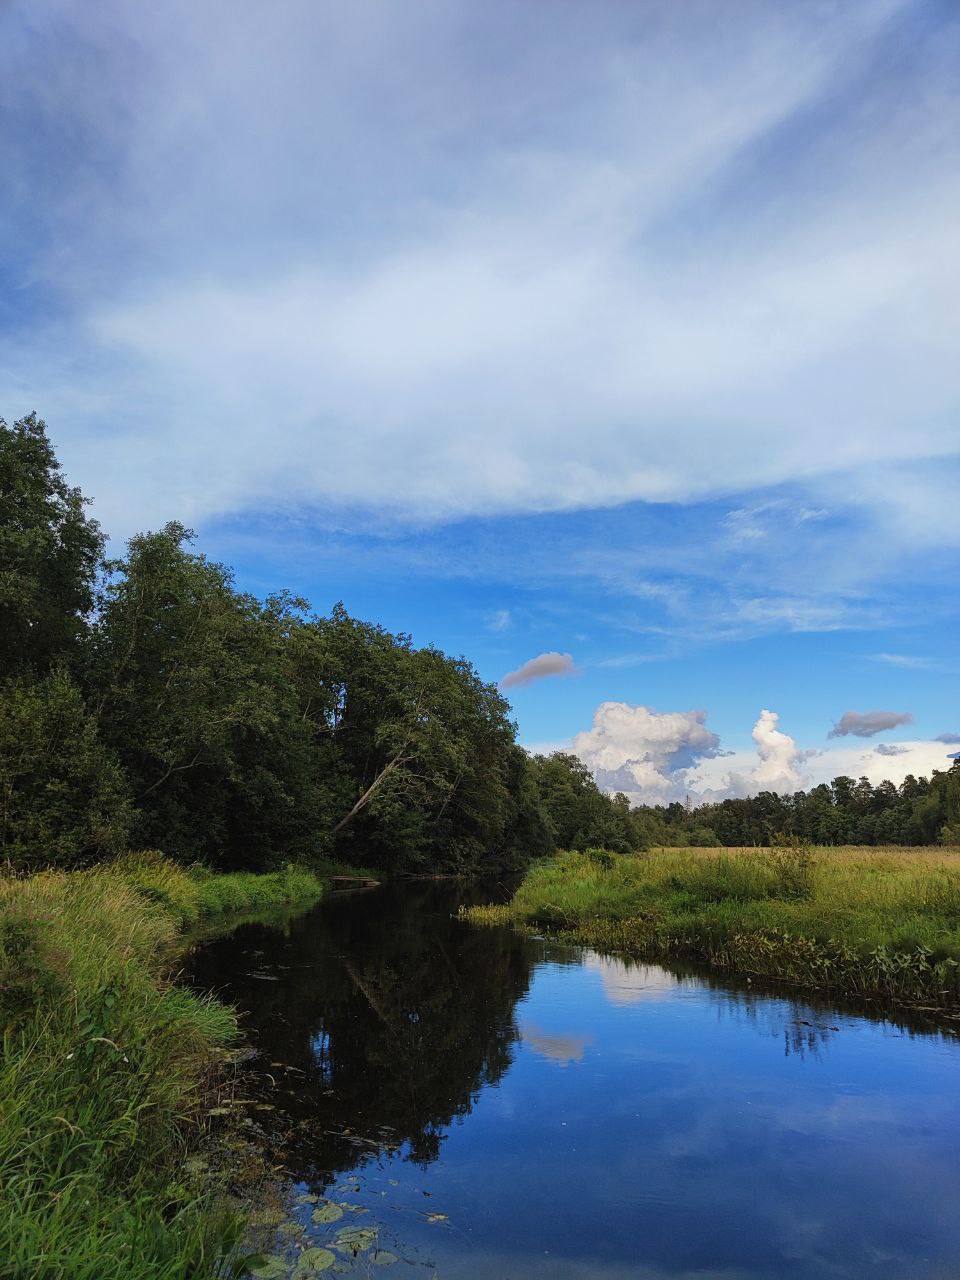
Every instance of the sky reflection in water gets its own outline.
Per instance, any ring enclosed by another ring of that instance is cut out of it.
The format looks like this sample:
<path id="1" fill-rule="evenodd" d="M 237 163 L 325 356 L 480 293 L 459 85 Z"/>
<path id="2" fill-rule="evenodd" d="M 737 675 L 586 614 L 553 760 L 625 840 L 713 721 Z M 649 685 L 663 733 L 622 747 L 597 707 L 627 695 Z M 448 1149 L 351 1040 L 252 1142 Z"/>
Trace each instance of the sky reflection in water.
<path id="1" fill-rule="evenodd" d="M 262 1142 L 292 1172 L 299 1190 L 349 1199 L 370 1211 L 347 1225 L 382 1225 L 384 1245 L 402 1258 L 391 1274 L 548 1278 L 954 1276 L 960 1257 L 958 1137 L 960 1133 L 960 1045 L 953 1038 L 716 982 L 465 925 L 452 917 L 469 888 L 421 884 L 328 901 L 282 930 L 253 926 L 206 944 L 192 958 L 194 981 L 222 991 L 246 1011 L 260 1093 L 273 1104 Z"/>

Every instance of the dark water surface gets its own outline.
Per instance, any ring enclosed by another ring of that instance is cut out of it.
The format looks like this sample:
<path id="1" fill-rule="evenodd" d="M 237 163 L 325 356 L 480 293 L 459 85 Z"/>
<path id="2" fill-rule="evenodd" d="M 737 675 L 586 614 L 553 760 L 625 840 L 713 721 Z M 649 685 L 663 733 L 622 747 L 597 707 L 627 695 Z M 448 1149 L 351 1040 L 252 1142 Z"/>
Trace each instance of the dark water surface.
<path id="1" fill-rule="evenodd" d="M 193 980 L 239 1005 L 258 1057 L 252 1064 L 254 1105 L 251 1130 L 289 1174 L 297 1194 L 321 1196 L 348 1208 L 334 1224 L 312 1225 L 313 1201 L 295 1210 L 313 1246 L 331 1244 L 344 1229 L 369 1231 L 354 1261 L 342 1248 L 338 1256 L 351 1273 L 394 1276 L 646 1280 L 664 1277 L 957 1277 L 960 1265 L 960 1042 L 946 1035 L 666 970 L 468 925 L 454 918 L 460 902 L 491 898 L 480 890 L 431 882 L 330 898 L 283 928 L 249 925 L 197 948 L 190 961 Z"/>

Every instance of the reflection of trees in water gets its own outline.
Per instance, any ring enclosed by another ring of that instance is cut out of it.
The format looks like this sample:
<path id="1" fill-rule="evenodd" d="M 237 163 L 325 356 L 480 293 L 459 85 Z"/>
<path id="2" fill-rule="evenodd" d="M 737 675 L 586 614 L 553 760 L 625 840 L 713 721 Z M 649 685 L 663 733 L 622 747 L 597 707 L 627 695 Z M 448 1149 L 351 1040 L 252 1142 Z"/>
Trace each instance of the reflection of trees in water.
<path id="1" fill-rule="evenodd" d="M 717 1016 L 750 1024 L 757 1034 L 783 1040 L 784 1056 L 820 1058 L 834 1034 L 842 1030 L 837 1024 L 838 1017 L 853 1016 L 884 1024 L 907 1036 L 956 1040 L 957 1031 L 920 1009 L 886 1008 L 874 1001 L 818 998 L 817 993 L 796 991 L 781 984 L 698 967 L 655 963 L 621 955 L 611 959 L 585 950 L 584 963 L 601 971 L 607 996 L 613 1003 L 635 1003 L 643 999 L 664 999 L 673 987 L 707 987 L 713 994 Z M 612 982 L 609 970 L 616 976 Z"/>
<path id="2" fill-rule="evenodd" d="M 512 931 L 470 928 L 452 918 L 471 891 L 462 885 L 423 883 L 330 900 L 282 933 L 254 925 L 209 944 L 194 957 L 193 974 L 196 983 L 219 990 L 243 1010 L 247 1033 L 262 1055 L 254 1067 L 266 1088 L 277 1111 L 266 1114 L 273 1154 L 298 1178 L 321 1186 L 365 1158 L 405 1146 L 409 1158 L 424 1165 L 437 1158 L 447 1126 L 469 1113 L 482 1087 L 499 1079 L 510 1065 L 515 1040 L 514 1005 L 528 990 L 537 947 Z"/>

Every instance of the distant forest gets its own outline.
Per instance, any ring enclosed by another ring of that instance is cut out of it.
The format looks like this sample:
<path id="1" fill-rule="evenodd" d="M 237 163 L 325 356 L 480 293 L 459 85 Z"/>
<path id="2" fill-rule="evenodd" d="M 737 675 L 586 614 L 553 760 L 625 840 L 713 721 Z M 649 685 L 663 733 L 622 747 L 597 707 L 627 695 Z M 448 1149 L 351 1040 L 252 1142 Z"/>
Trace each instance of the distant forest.
<path id="1" fill-rule="evenodd" d="M 175 523 L 130 539 L 124 557 L 105 559 L 105 538 L 80 492 L 65 481 L 41 419 L 32 416 L 0 429 L 0 860 L 19 869 L 83 866 L 131 847 L 156 848 L 184 862 L 256 870 L 329 859 L 396 872 L 480 873 L 515 870 L 556 848 L 602 847 L 623 852 L 663 845 L 763 845 L 782 832 L 820 843 L 928 843 L 960 840 L 960 771 L 880 786 L 844 778 L 790 798 L 769 794 L 707 806 L 630 807 L 626 796 L 607 797 L 578 758 L 563 753 L 531 758 L 518 745 L 508 702 L 467 662 L 350 616 L 339 604 L 324 616 L 283 590 L 262 600 L 237 589 L 231 571 L 194 550 L 190 531 Z"/>
<path id="2" fill-rule="evenodd" d="M 779 836 L 794 836 L 805 842 L 823 845 L 926 845 L 938 843 L 960 844 L 960 761 L 947 771 L 935 771 L 930 779 L 908 775 L 899 786 L 886 780 L 874 787 L 867 778 L 836 777 L 832 783 L 784 796 L 766 790 L 755 796 L 693 806 L 681 804 L 631 807 L 626 795 L 608 796 L 599 790 L 590 772 L 577 757 L 560 753 L 533 758 L 538 788 L 557 846 L 568 849 L 605 848 L 623 853 L 657 847 L 712 846 L 768 846 Z"/>

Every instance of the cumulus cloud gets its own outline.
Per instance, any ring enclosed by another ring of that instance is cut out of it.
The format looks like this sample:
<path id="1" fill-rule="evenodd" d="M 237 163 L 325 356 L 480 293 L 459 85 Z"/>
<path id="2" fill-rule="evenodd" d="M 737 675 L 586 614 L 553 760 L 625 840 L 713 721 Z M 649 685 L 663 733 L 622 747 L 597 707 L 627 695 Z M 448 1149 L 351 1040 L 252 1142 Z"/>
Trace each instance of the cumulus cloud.
<path id="1" fill-rule="evenodd" d="M 794 738 L 780 729 L 778 713 L 764 708 L 752 728 L 754 751 L 723 751 L 719 737 L 706 727 L 706 711 L 663 712 L 619 702 L 604 702 L 596 710 L 591 729 L 578 734 L 568 743 L 539 744 L 538 751 L 571 750 L 591 769 L 599 786 L 608 792 L 625 792 L 633 804 L 661 804 L 689 797 L 694 804 L 752 795 L 764 790 L 785 794 L 827 782 L 838 776 L 867 777 L 874 785 L 887 779 L 900 783 L 907 774 L 924 775 L 949 767 L 939 742 L 912 740 L 879 745 L 870 750 L 846 745 L 824 750 L 801 748 Z M 940 735 L 944 739 L 960 735 Z"/>
<path id="2" fill-rule="evenodd" d="M 960 733 L 945 732 L 937 736 L 935 741 L 947 744 L 960 744 Z"/>
<path id="3" fill-rule="evenodd" d="M 757 749 L 757 761 L 747 772 L 729 771 L 723 790 L 729 795 L 753 795 L 761 791 L 789 793 L 803 788 L 809 780 L 803 768 L 811 753 L 799 749 L 794 739 L 778 728 L 779 714 L 767 709 L 762 709 L 751 733 Z"/>
<path id="4" fill-rule="evenodd" d="M 698 762 L 719 755 L 720 738 L 706 727 L 707 712 L 700 710 L 677 712 L 659 712 L 645 706 L 607 700 L 596 709 L 591 729 L 577 734 L 573 740 L 573 750 L 593 771 L 599 786 L 610 792 L 622 791 L 637 803 L 666 803 L 683 797 L 688 789 L 688 779 Z"/>
<path id="5" fill-rule="evenodd" d="M 870 737 L 880 732 L 902 725 L 913 723 L 913 714 L 908 712 L 900 713 L 891 711 L 877 710 L 863 713 L 851 710 L 844 714 L 827 736 L 831 738 L 846 736 Z"/>
<path id="6" fill-rule="evenodd" d="M 500 687 L 504 690 L 526 686 L 541 679 L 553 676 L 570 676 L 579 674 L 579 670 L 575 665 L 571 654 L 551 651 L 539 655 L 523 664 L 517 669 L 506 674 L 500 682 Z"/>

